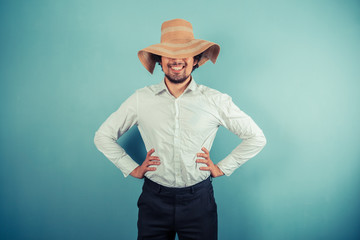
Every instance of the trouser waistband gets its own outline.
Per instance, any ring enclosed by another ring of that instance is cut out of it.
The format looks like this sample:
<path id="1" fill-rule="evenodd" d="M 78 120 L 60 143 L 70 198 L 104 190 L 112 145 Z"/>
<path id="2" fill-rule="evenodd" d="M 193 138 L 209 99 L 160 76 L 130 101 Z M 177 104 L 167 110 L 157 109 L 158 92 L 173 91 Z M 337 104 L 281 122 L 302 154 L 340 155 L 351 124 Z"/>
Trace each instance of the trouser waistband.
<path id="1" fill-rule="evenodd" d="M 175 188 L 163 186 L 157 183 L 156 183 L 149 179 L 145 177 L 145 179 L 143 189 L 147 188 L 157 192 L 165 192 L 175 194 L 190 193 L 188 192 L 193 193 L 205 188 L 212 186 L 212 182 L 211 177 L 208 178 L 194 185 L 187 187 L 179 188 Z"/>

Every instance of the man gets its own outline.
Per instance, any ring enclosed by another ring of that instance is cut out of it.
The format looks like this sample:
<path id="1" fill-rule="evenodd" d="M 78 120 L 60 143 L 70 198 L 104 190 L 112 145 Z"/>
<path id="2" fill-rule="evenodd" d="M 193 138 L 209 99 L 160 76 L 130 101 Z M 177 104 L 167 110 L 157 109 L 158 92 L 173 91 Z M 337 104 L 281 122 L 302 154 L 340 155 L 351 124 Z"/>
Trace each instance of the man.
<path id="1" fill-rule="evenodd" d="M 177 232 L 179 239 L 217 239 L 217 208 L 214 198 L 211 179 L 224 175 L 228 176 L 241 165 L 256 154 L 264 147 L 266 140 L 261 130 L 248 115 L 243 112 L 234 104 L 229 96 L 212 89 L 196 83 L 191 75 L 192 71 L 199 66 L 203 65 L 209 59 L 215 64 L 220 48 L 217 44 L 207 41 L 194 38 L 191 24 L 181 18 L 163 22 L 161 30 L 161 43 L 153 45 L 138 52 L 138 56 L 141 62 L 149 72 L 153 72 L 156 62 L 160 64 L 165 75 L 164 79 L 161 83 L 143 88 L 138 90 L 124 102 L 100 127 L 95 136 L 95 143 L 99 150 L 117 166 L 123 173 L 125 177 L 129 175 L 140 179 L 145 178 L 143 190 L 138 202 L 139 211 L 138 228 L 138 239 L 174 239 Z M 244 140 L 224 159 L 216 164 L 211 160 L 209 152 L 219 126 L 224 126 Z M 117 144 L 116 140 L 134 125 L 137 125 L 143 139 L 148 152 L 144 161 L 140 166 Z"/>

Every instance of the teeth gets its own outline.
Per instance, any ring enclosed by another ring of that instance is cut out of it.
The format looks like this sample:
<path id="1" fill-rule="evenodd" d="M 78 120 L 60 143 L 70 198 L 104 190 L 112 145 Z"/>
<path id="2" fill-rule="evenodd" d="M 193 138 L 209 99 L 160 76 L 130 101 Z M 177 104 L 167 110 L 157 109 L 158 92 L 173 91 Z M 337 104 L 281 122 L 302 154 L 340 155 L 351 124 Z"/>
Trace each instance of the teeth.
<path id="1" fill-rule="evenodd" d="M 173 70 L 181 70 L 183 67 L 182 66 L 178 67 L 173 67 L 175 66 L 171 67 Z"/>

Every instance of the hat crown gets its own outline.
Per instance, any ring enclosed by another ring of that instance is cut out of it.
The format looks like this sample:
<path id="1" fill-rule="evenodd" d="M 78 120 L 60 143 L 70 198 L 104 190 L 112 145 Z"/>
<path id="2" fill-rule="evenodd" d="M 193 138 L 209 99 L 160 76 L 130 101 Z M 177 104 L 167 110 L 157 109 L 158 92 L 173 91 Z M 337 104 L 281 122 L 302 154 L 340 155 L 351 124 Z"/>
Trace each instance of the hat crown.
<path id="1" fill-rule="evenodd" d="M 193 30 L 191 23 L 185 20 L 181 19 L 175 19 L 173 20 L 166 21 L 162 24 L 161 29 L 161 43 L 170 42 L 183 42 L 190 41 L 194 39 Z"/>
<path id="2" fill-rule="evenodd" d="M 172 58 L 187 58 L 202 54 L 198 63 L 199 67 L 209 60 L 215 63 L 220 51 L 220 47 L 218 44 L 208 41 L 194 38 L 192 24 L 184 19 L 172 19 L 174 20 L 165 21 L 161 27 L 161 43 L 152 45 L 139 51 L 138 54 L 139 59 L 146 69 L 151 73 L 153 73 L 156 63 L 158 60 L 157 56 Z"/>

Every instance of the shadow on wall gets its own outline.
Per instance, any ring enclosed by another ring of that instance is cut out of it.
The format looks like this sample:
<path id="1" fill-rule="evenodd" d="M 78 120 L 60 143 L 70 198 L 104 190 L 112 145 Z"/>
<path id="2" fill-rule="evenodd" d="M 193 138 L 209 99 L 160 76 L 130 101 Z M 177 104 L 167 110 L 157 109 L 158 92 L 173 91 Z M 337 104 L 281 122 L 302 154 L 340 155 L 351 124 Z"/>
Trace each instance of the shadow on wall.
<path id="1" fill-rule="evenodd" d="M 119 138 L 118 142 L 125 150 L 130 157 L 140 165 L 141 165 L 144 160 L 146 157 L 147 152 L 139 131 L 137 127 L 136 128 L 135 126 L 130 129 L 122 136 Z"/>

